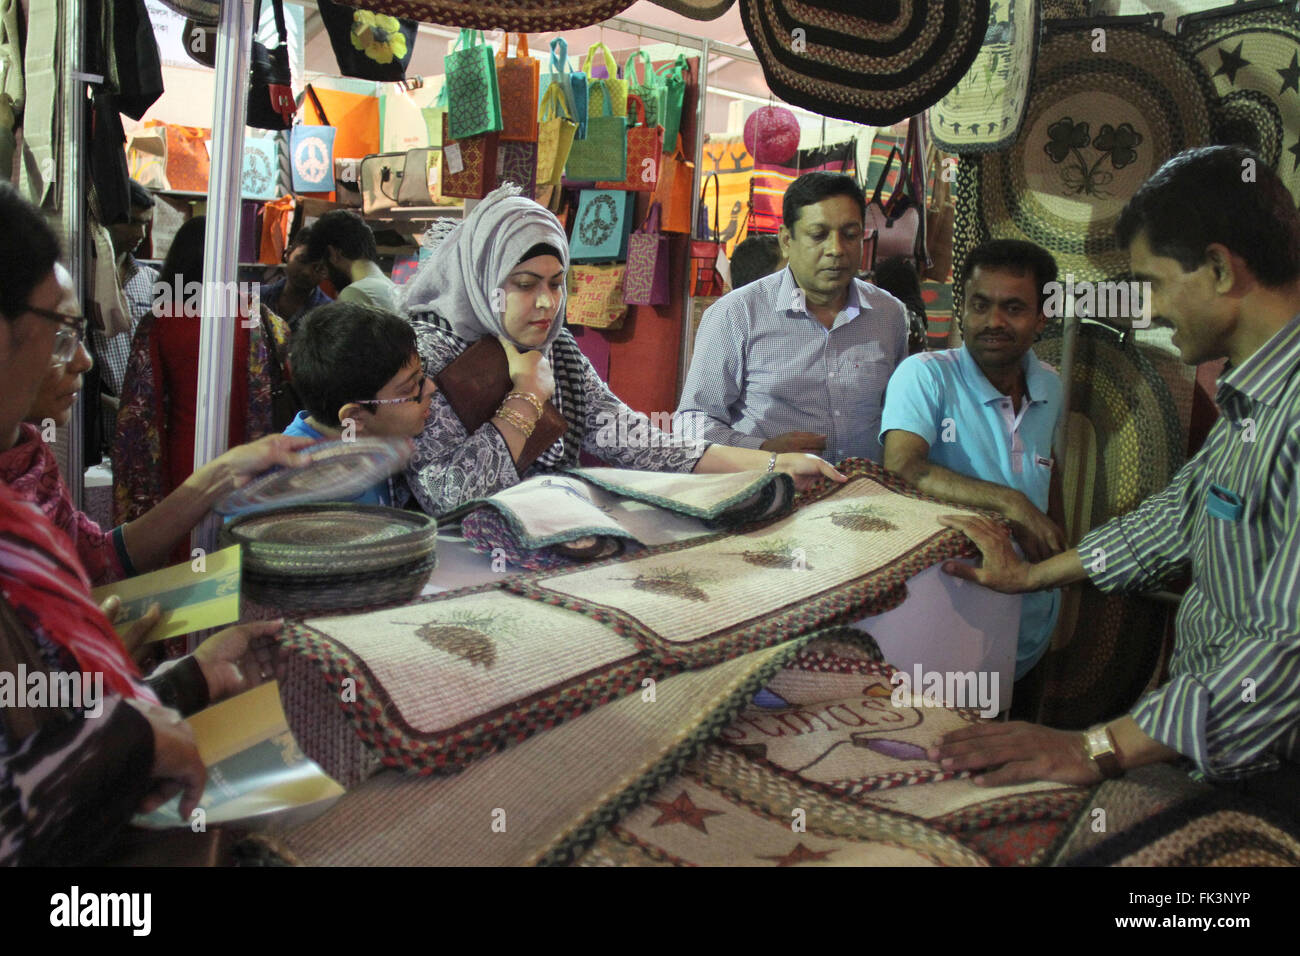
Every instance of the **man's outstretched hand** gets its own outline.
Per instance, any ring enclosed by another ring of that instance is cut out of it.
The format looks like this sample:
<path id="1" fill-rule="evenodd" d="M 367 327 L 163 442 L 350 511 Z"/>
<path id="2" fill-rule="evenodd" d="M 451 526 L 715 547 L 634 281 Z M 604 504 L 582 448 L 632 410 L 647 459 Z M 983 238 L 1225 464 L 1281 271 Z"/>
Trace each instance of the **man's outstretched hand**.
<path id="1" fill-rule="evenodd" d="M 1092 785 L 1104 779 L 1101 771 L 1087 755 L 1083 735 L 1077 731 L 1063 731 L 1025 722 L 1014 721 L 1003 723 L 984 723 L 945 734 L 927 753 L 929 759 L 939 762 L 944 770 L 977 771 L 971 782 L 981 786 L 995 786 L 1034 781 L 1052 781 L 1069 784 Z"/>
<path id="2" fill-rule="evenodd" d="M 1030 565 L 1019 557 L 1012 544 L 1009 529 L 990 518 L 977 515 L 943 515 L 938 518 L 940 524 L 963 532 L 980 549 L 982 561 L 978 568 L 958 561 L 946 561 L 942 566 L 943 571 L 954 576 L 975 582 L 1003 593 L 1014 594 L 1027 590 L 1027 573 Z"/>

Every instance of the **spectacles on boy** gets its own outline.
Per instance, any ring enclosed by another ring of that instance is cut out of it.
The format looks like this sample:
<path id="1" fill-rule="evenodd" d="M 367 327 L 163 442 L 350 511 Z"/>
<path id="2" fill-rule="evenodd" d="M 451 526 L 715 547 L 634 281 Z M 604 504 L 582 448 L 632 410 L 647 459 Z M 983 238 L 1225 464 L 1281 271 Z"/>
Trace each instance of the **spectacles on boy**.
<path id="1" fill-rule="evenodd" d="M 423 401 L 429 389 L 430 379 L 426 372 L 421 378 L 419 388 L 416 395 L 401 398 L 360 400 L 351 403 L 364 406 L 370 405 L 374 406 L 381 405 L 398 405 L 408 403 L 419 403 Z"/>
<path id="2" fill-rule="evenodd" d="M 60 327 L 56 334 L 51 359 L 51 365 L 63 365 L 72 360 L 86 336 L 85 316 L 69 314 L 28 305 L 26 310 L 45 319 L 58 323 Z"/>

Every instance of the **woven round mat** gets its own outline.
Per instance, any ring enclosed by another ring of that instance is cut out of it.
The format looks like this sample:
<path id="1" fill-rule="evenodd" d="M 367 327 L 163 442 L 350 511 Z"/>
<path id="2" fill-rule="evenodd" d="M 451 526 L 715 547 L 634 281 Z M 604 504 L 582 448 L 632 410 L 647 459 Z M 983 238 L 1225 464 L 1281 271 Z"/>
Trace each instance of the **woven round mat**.
<path id="1" fill-rule="evenodd" d="M 1088 419 L 1096 435 L 1096 459 L 1091 504 L 1083 503 L 1084 530 L 1100 526 L 1112 517 L 1130 511 L 1149 496 L 1165 488 L 1184 461 L 1184 441 L 1173 400 L 1162 377 L 1135 346 L 1108 327 L 1087 323 L 1080 327 L 1075 353 L 1070 408 Z M 1046 659 L 1047 688 L 1040 720 L 1054 727 L 1080 728 L 1118 714 L 1130 706 L 1145 689 L 1159 660 L 1167 610 L 1164 605 L 1139 597 L 1103 594 L 1085 583 L 1080 592 L 1076 627 L 1071 635 L 1058 632 Z M 1062 341 L 1059 327 L 1051 329 L 1034 348 L 1042 360 L 1059 368 Z M 1077 468 L 1066 455 L 1065 468 Z"/>
<path id="2" fill-rule="evenodd" d="M 1269 160 L 1289 188 L 1295 200 L 1300 204 L 1300 15 L 1283 3 L 1260 9 L 1225 8 L 1183 16 L 1178 21 L 1178 44 L 1188 58 L 1197 62 L 1210 74 L 1214 92 L 1236 116 L 1248 110 L 1237 94 L 1245 92 L 1255 93 L 1269 101 L 1273 108 L 1246 114 L 1264 126 L 1260 131 L 1261 147 L 1258 151 L 1267 158 L 1267 143 L 1276 128 L 1279 142 L 1275 158 Z M 1260 97 L 1251 97 L 1250 102 L 1260 104 Z"/>
<path id="3" fill-rule="evenodd" d="M 367 10 L 429 23 L 484 30 L 503 30 L 528 33 L 550 33 L 593 25 L 617 15 L 631 5 L 634 0 L 340 0 L 345 4 Z"/>
<path id="4" fill-rule="evenodd" d="M 1011 0 L 1006 4 L 996 4 L 976 59 L 965 75 L 928 112 L 930 133 L 936 146 L 948 153 L 988 152 L 1007 148 L 1014 142 L 1021 128 L 1037 58 L 1040 30 L 1040 4 L 1033 2 Z"/>
<path id="5" fill-rule="evenodd" d="M 1242 90 L 1228 94 L 1215 105 L 1212 111 L 1213 142 L 1222 145 L 1244 145 L 1257 153 L 1272 167 L 1276 169 L 1281 158 L 1285 131 L 1282 113 L 1274 100 L 1266 94 L 1255 90 Z"/>
<path id="6" fill-rule="evenodd" d="M 872 126 L 888 126 L 925 111 L 950 90 L 969 69 L 984 37 L 990 10 L 990 0 L 931 0 L 925 3 L 866 4 L 853 0 L 820 0 L 816 4 L 792 0 L 740 0 L 742 23 L 771 90 L 781 99 L 814 112 Z"/>
<path id="7" fill-rule="evenodd" d="M 1183 55 L 1172 37 L 1147 23 L 1107 24 L 1100 38 L 1086 25 L 1047 23 L 1022 129 L 1015 143 L 1003 152 L 966 157 L 959 165 L 953 259 L 959 272 L 973 245 L 987 238 L 1012 238 L 1036 242 L 1055 256 L 1061 275 L 1092 281 L 1123 277 L 1128 272 L 1128 258 L 1114 236 L 1114 226 L 1125 203 L 1164 161 L 1188 147 L 1209 142 L 1211 89 L 1203 68 Z"/>
<path id="8" fill-rule="evenodd" d="M 247 514 L 272 508 L 318 501 L 346 501 L 356 497 L 404 467 L 413 452 L 409 441 L 386 438 L 358 437 L 354 439 L 324 442 L 308 446 L 301 452 L 309 458 L 307 463 L 295 468 L 278 468 L 256 478 L 227 496 L 213 510 L 224 516 Z"/>
<path id="9" fill-rule="evenodd" d="M 437 521 L 424 514 L 385 507 L 348 504 L 324 504 L 275 509 L 237 519 L 221 529 L 224 542 L 242 545 L 242 566 L 246 574 L 307 579 L 380 572 L 428 558 L 436 548 Z"/>
<path id="10" fill-rule="evenodd" d="M 282 613 L 304 614 L 352 610 L 372 610 L 389 605 L 406 603 L 418 597 L 437 565 L 436 553 L 430 552 L 427 556 L 404 564 L 363 573 L 324 575 L 308 578 L 297 575 L 267 575 L 244 571 L 242 585 L 243 595 L 250 601 Z"/>

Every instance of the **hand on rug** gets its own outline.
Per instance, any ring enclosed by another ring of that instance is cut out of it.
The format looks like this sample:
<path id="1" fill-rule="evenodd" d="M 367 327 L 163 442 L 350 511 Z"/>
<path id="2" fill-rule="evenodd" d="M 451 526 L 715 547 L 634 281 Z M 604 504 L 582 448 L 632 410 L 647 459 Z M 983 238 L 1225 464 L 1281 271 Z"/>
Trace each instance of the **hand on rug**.
<path id="1" fill-rule="evenodd" d="M 1093 785 L 1104 779 L 1100 770 L 1087 754 L 1082 733 L 1058 730 L 1025 722 L 1014 721 L 1005 723 L 986 723 L 946 733 L 926 754 L 947 770 L 990 770 L 971 779 L 978 786 L 995 786 L 1039 780 L 1081 785 Z"/>

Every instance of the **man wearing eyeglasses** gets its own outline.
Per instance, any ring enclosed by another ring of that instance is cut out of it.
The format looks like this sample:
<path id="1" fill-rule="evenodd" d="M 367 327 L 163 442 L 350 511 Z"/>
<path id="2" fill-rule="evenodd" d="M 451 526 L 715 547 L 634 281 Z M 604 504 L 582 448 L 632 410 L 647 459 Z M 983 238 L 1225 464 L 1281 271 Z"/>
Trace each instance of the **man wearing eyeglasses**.
<path id="1" fill-rule="evenodd" d="M 394 313 L 340 300 L 312 310 L 295 333 L 291 343 L 290 364 L 295 387 L 306 406 L 284 433 L 324 440 L 348 440 L 363 436 L 414 438 L 423 431 L 436 387 L 426 374 L 418 353 L 414 330 L 407 320 Z M 373 486 L 352 502 L 404 507 L 411 497 L 400 474 Z"/>

